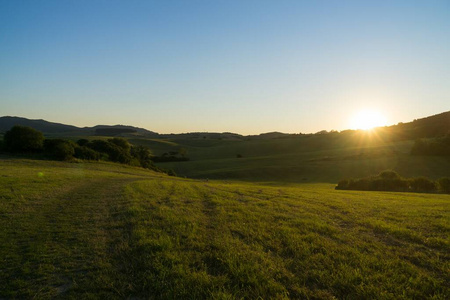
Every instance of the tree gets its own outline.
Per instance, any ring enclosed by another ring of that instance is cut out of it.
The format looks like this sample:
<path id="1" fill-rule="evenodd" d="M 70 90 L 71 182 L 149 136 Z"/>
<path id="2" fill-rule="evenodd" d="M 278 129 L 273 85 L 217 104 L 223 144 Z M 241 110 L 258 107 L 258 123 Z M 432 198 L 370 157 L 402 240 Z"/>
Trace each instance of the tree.
<path id="1" fill-rule="evenodd" d="M 401 178 L 399 174 L 392 170 L 384 170 L 386 171 L 382 171 L 378 176 L 383 179 L 389 179 L 394 180 L 392 179 L 397 179 Z"/>
<path id="2" fill-rule="evenodd" d="M 95 151 L 92 149 L 85 146 L 77 146 L 79 147 L 75 147 L 75 150 L 74 157 L 85 160 L 99 160 L 101 156 L 99 152 Z"/>
<path id="3" fill-rule="evenodd" d="M 414 178 L 410 180 L 410 186 L 412 191 L 417 192 L 435 192 L 436 190 L 436 183 L 425 177 L 417 177 L 419 178 Z"/>
<path id="4" fill-rule="evenodd" d="M 144 146 L 140 145 L 136 146 L 131 147 L 131 155 L 138 160 L 141 166 L 145 168 L 150 168 L 154 167 L 153 163 L 151 159 L 152 158 L 152 154 L 150 149 Z"/>
<path id="5" fill-rule="evenodd" d="M 118 137 L 114 138 L 108 139 L 108 143 L 109 142 L 118 146 L 124 150 L 125 152 L 129 153 L 131 146 L 126 139 L 122 138 L 119 138 Z"/>
<path id="6" fill-rule="evenodd" d="M 450 195 L 450 178 L 446 177 L 438 179 L 438 183 L 439 191 L 443 193 L 449 193 Z"/>
<path id="7" fill-rule="evenodd" d="M 67 140 L 59 139 L 46 139 L 44 142 L 44 149 L 46 154 L 55 159 L 60 160 L 68 160 L 72 158 L 75 152 L 75 144 L 72 142 Z"/>
<path id="8" fill-rule="evenodd" d="M 4 136 L 4 145 L 7 150 L 13 152 L 37 152 L 42 150 L 43 146 L 44 137 L 42 133 L 30 127 L 16 125 L 6 132 Z"/>
<path id="9" fill-rule="evenodd" d="M 99 140 L 94 140 L 89 142 L 86 146 L 98 152 L 107 154 L 109 158 L 109 160 L 116 162 L 125 163 L 130 163 L 131 159 L 131 157 L 130 153 L 120 146 L 119 146 L 115 143 L 109 141 Z M 127 143 L 129 146 L 128 142 Z"/>

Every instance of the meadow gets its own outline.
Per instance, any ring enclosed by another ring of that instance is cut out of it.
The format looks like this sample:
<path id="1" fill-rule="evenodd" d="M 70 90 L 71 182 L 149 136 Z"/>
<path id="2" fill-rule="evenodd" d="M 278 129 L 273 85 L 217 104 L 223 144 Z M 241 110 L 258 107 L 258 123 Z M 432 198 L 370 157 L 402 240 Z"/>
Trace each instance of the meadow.
<path id="1" fill-rule="evenodd" d="M 347 137 L 343 134 L 327 134 L 325 135 L 304 135 L 270 139 L 228 139 L 205 137 L 192 138 L 186 137 L 159 139 L 133 138 L 128 139 L 133 144 L 138 144 L 150 147 L 155 155 L 160 155 L 165 152 L 185 149 L 190 160 L 185 162 L 173 162 L 156 164 L 162 168 L 172 169 L 180 176 L 199 179 L 203 178 L 214 179 L 233 179 L 247 182 L 306 183 L 324 182 L 329 183 L 335 183 L 344 178 L 360 178 L 377 174 L 384 170 L 392 169 L 405 177 L 415 177 L 424 176 L 436 180 L 442 177 L 450 177 L 450 156 L 423 156 L 411 155 L 411 150 L 414 140 L 381 140 L 375 136 L 368 135 L 358 136 L 357 134 Z"/>
<path id="2" fill-rule="evenodd" d="M 181 299 L 185 298 L 240 299 L 336 299 L 448 299 L 450 276 L 450 195 L 349 191 L 336 191 L 334 183 L 263 183 L 219 180 L 197 180 L 171 177 L 140 168 L 104 162 L 57 162 L 1 157 L 0 165 L 0 298 L 135 299 Z"/>

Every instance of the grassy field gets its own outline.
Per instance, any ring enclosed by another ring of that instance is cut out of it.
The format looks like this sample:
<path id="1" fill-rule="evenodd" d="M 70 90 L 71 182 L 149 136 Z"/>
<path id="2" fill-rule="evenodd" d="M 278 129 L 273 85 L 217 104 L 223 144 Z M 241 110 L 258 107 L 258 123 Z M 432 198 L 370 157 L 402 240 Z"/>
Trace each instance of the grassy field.
<path id="1" fill-rule="evenodd" d="M 307 135 L 292 135 L 279 138 L 233 137 L 217 137 L 199 134 L 196 136 L 170 135 L 165 138 L 147 138 L 140 136 L 129 136 L 128 141 L 134 145 L 142 145 L 148 147 L 154 155 L 160 156 L 165 153 L 182 149 L 188 153 L 189 161 L 157 163 L 160 168 L 174 170 L 178 176 L 197 179 L 236 180 L 249 182 L 306 183 L 315 183 L 319 182 L 336 183 L 343 178 L 359 178 L 371 176 L 391 168 L 404 177 L 417 177 L 424 176 L 434 180 L 444 177 L 450 177 L 450 156 L 419 156 L 410 154 L 414 140 L 384 140 L 370 132 L 362 133 L 357 132 L 349 134 L 342 133 Z M 92 136 L 88 139 L 107 139 L 111 137 Z M 75 142 L 79 137 L 71 137 Z"/>
<path id="2" fill-rule="evenodd" d="M 373 192 L 335 191 L 332 184 L 266 184 L 220 181 L 193 180 L 169 177 L 141 169 L 108 163 L 67 163 L 2 158 L 0 164 L 0 298 L 30 298 L 173 299 L 193 298 L 234 299 L 245 298 L 364 299 L 448 299 L 450 292 L 450 195 Z"/>
<path id="3" fill-rule="evenodd" d="M 393 169 L 403 176 L 408 177 L 414 177 L 425 176 L 435 180 L 441 177 L 450 177 L 450 157 L 434 156 L 414 156 L 409 154 L 414 141 L 402 141 L 394 142 L 374 140 L 341 139 L 334 141 L 332 136 L 324 136 L 303 136 L 275 139 L 231 140 L 209 139 L 171 139 L 166 140 L 146 139 L 130 139 L 131 143 L 146 145 L 157 155 L 182 148 L 186 149 L 191 161 L 183 162 L 161 163 L 160 167 L 174 170 L 179 175 L 191 178 L 232 179 L 250 182 L 292 182 L 301 183 L 322 182 L 335 183 L 344 178 L 359 178 L 377 174 L 386 169 Z"/>

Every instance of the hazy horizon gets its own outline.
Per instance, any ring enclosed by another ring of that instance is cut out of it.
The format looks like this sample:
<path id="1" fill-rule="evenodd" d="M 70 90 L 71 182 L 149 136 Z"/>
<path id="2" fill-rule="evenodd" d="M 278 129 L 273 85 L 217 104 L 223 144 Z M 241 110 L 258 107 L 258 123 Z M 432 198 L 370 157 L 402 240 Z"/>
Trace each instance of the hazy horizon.
<path id="1" fill-rule="evenodd" d="M 15 116 L 5 115 L 0 117 L 13 117 L 24 118 L 35 121 L 46 121 L 52 123 L 56 123 L 64 125 L 75 126 L 79 128 L 88 128 L 96 126 L 129 126 L 144 129 L 163 135 L 176 134 L 203 133 L 220 133 L 218 134 L 229 133 L 236 134 L 244 136 L 257 135 L 272 133 L 293 134 L 315 134 L 321 131 L 325 130 L 329 132 L 332 131 L 337 131 L 339 132 L 349 130 L 363 130 L 365 129 L 345 128 L 338 130 L 331 129 L 329 130 L 325 129 L 319 130 L 315 132 L 305 132 L 301 131 L 295 132 L 284 132 L 275 130 L 256 133 L 246 134 L 238 132 L 226 131 L 201 131 L 167 132 L 159 132 L 152 129 L 153 128 L 142 127 L 132 124 L 111 123 L 105 124 L 101 123 L 97 123 L 90 125 L 77 125 L 65 122 L 58 122 L 50 120 L 40 118 L 34 119 L 21 116 Z M 415 119 L 411 120 L 407 120 L 395 122 L 391 124 L 387 124 L 383 126 L 375 126 L 378 127 L 387 127 L 399 124 L 400 123 L 406 123 L 414 121 Z M 433 114 L 429 116 L 423 116 L 416 119 L 419 119 L 425 118 L 433 116 Z M 448 113 L 446 112 L 441 112 L 434 115 L 438 115 L 442 113 Z"/>
<path id="2" fill-rule="evenodd" d="M 205 132 L 232 132 L 246 135 L 277 131 L 287 133 L 312 133 L 322 130 L 344 130 L 352 127 L 351 121 L 360 110 L 376 111 L 383 115 L 386 125 L 410 121 L 450 110 L 450 1 L 381 1 L 366 3 L 359 1 L 220 1 L 214 2 L 192 1 L 151 2 L 73 1 L 1 1 L 0 9 L 0 114 L 74 125 L 78 127 L 121 124 L 139 127 L 160 133 Z"/>

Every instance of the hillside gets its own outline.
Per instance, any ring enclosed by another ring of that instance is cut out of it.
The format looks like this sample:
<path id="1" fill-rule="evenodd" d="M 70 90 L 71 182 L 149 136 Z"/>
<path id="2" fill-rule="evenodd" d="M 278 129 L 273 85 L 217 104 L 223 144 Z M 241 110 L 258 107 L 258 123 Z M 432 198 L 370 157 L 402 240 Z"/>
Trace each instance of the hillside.
<path id="1" fill-rule="evenodd" d="M 448 195 L 370 192 L 335 191 L 330 184 L 294 185 L 268 185 L 189 180 L 169 177 L 139 168 L 107 163 L 69 163 L 12 159 L 3 157 L 0 164 L 0 298 L 10 299 L 51 298 L 90 299 L 185 299 L 189 298 L 204 299 L 344 299 L 446 299 L 449 294 L 449 264 L 450 203 Z"/>
<path id="2" fill-rule="evenodd" d="M 127 137 L 128 141 L 134 145 L 142 145 L 150 148 L 154 155 L 183 150 L 190 161 L 163 163 L 158 164 L 161 168 L 174 170 L 178 175 L 191 178 L 240 180 L 266 182 L 323 182 L 336 183 L 341 179 L 366 177 L 388 169 L 393 169 L 403 176 L 408 177 L 425 176 L 435 180 L 441 177 L 450 177 L 450 158 L 443 156 L 410 156 L 415 138 L 433 138 L 447 133 L 450 129 L 450 111 L 436 115 L 402 124 L 380 128 L 370 131 L 353 130 L 316 134 L 284 134 L 276 132 L 252 136 L 243 136 L 231 133 L 193 133 L 162 135 L 128 126 L 98 126 L 67 132 L 59 131 L 59 136 L 76 140 L 82 135 L 89 139 L 95 139 L 99 136 L 108 136 L 119 135 Z M 37 121 L 32 124 L 43 124 L 66 130 L 74 130 L 72 126 Z M 0 120 L 9 120 L 11 125 L 11 119 L 3 116 Z M 53 133 L 46 136 L 58 135 Z"/>
<path id="3" fill-rule="evenodd" d="M 32 120 L 24 118 L 18 117 L 5 116 L 0 118 L 0 132 L 6 132 L 15 125 L 18 125 L 31 127 L 44 133 L 48 133 L 52 134 L 57 133 L 73 133 L 84 132 L 84 130 L 75 126 L 62 124 L 58 123 L 49 122 L 44 120 Z"/>
<path id="4" fill-rule="evenodd" d="M 5 116 L 0 118 L 0 132 L 5 132 L 15 125 L 20 125 L 32 127 L 44 133 L 48 133 L 52 134 L 56 133 L 61 134 L 101 135 L 103 130 L 110 135 L 117 135 L 123 133 L 137 133 L 141 135 L 166 139 L 197 139 L 202 138 L 236 140 L 261 139 L 271 139 L 290 138 L 298 136 L 298 134 L 289 134 L 277 132 L 262 133 L 258 135 L 243 136 L 239 134 L 226 132 L 222 133 L 206 132 L 198 132 L 175 134 L 161 134 L 145 129 L 132 126 L 118 125 L 98 125 L 91 127 L 80 128 L 75 126 L 49 122 L 44 120 L 34 120 L 18 117 Z M 450 111 L 415 120 L 410 122 L 378 128 L 377 131 L 384 139 L 399 139 L 404 140 L 420 138 L 431 138 L 449 133 L 450 127 Z M 354 130 L 347 130 L 343 132 L 354 132 Z M 322 134 L 327 131 L 321 131 Z"/>
<path id="5" fill-rule="evenodd" d="M 403 176 L 410 177 L 426 176 L 435 179 L 442 177 L 450 177 L 450 156 L 411 156 L 411 150 L 416 138 L 434 138 L 448 133 L 450 129 L 450 111 L 438 115 L 388 127 L 377 128 L 371 131 L 351 130 L 318 134 L 306 134 L 290 135 L 268 134 L 274 138 L 254 137 L 247 137 L 243 139 L 229 140 L 204 137 L 193 139 L 174 137 L 165 140 L 166 144 L 156 142 L 148 143 L 144 140 L 132 140 L 138 144 L 147 144 L 157 154 L 176 149 L 185 148 L 191 161 L 176 163 L 168 163 L 160 166 L 174 169 L 177 174 L 193 178 L 228 179 L 265 182 L 326 182 L 335 183 L 344 178 L 352 178 L 366 177 L 392 168 Z"/>
<path id="6" fill-rule="evenodd" d="M 100 135 L 113 136 L 127 134 L 132 135 L 157 136 L 158 134 L 154 132 L 141 128 L 131 126 L 119 125 L 98 125 L 91 127 L 84 127 L 82 128 L 70 125 L 50 122 L 43 120 L 31 120 L 26 118 L 5 116 L 6 117 L 0 117 L 0 132 L 5 132 L 15 125 L 19 125 L 31 127 L 42 132 L 47 135 L 70 136 L 81 136 Z"/>

